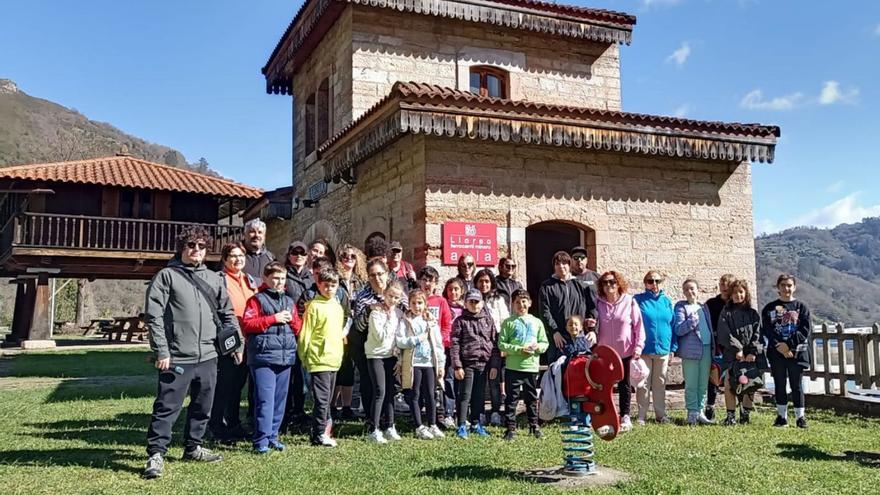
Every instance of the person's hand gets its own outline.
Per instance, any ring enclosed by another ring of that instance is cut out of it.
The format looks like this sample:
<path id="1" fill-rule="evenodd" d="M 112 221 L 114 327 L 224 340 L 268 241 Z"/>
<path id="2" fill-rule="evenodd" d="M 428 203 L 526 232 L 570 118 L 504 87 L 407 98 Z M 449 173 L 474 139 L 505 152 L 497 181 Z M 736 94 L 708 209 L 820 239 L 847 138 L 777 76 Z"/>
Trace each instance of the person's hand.
<path id="1" fill-rule="evenodd" d="M 465 376 L 464 370 L 461 368 L 456 368 L 454 371 L 454 378 L 457 380 L 464 380 Z"/>
<path id="2" fill-rule="evenodd" d="M 393 370 L 393 374 L 396 375 L 400 375 L 402 371 L 402 367 L 400 362 L 398 361 L 395 365 Z"/>
<path id="3" fill-rule="evenodd" d="M 595 328 L 597 324 L 597 320 L 594 318 L 587 318 L 584 320 L 584 324 L 588 329 L 591 328 Z"/>
<path id="4" fill-rule="evenodd" d="M 236 365 L 240 365 L 242 363 L 243 357 L 242 353 L 238 352 L 234 352 L 233 355 L 233 360 Z"/>
<path id="5" fill-rule="evenodd" d="M 343 337 L 343 345 L 347 345 L 348 343 L 348 341 L 347 336 L 345 337 Z"/>
<path id="6" fill-rule="evenodd" d="M 527 355 L 530 355 L 534 353 L 536 348 L 536 344 L 528 344 L 522 348 L 522 352 Z"/>
<path id="7" fill-rule="evenodd" d="M 491 368 L 489 374 L 489 379 L 491 380 L 495 380 L 498 376 L 498 369 L 496 368 Z"/>
<path id="8" fill-rule="evenodd" d="M 638 360 L 641 358 L 641 354 L 639 350 L 638 352 L 634 352 L 632 357 L 633 357 L 634 360 Z"/>
<path id="9" fill-rule="evenodd" d="M 743 359 L 743 355 L 742 351 L 740 351 L 736 353 L 735 358 L 738 361 L 742 361 Z"/>
<path id="10" fill-rule="evenodd" d="M 167 371 L 170 367 L 171 361 L 170 356 L 169 358 L 159 359 L 155 361 L 155 366 L 158 370 L 163 371 Z"/>
<path id="11" fill-rule="evenodd" d="M 426 333 L 422 333 L 424 334 L 420 334 L 418 337 L 420 343 L 424 343 L 428 341 L 428 334 Z"/>
<path id="12" fill-rule="evenodd" d="M 786 356 L 789 354 L 790 350 L 789 346 L 784 342 L 778 342 L 775 347 L 778 352 L 783 355 Z"/>
<path id="13" fill-rule="evenodd" d="M 560 333 L 556 332 L 553 335 L 553 339 L 555 344 L 557 348 L 561 350 L 564 346 L 565 344 L 565 340 Z"/>
<path id="14" fill-rule="evenodd" d="M 591 331 L 592 332 L 588 332 L 585 336 L 586 339 L 589 343 L 591 347 L 596 345 L 597 341 L 597 337 L 596 333 Z"/>
<path id="15" fill-rule="evenodd" d="M 290 322 L 292 320 L 292 316 L 291 312 L 287 310 L 284 310 L 279 312 L 274 315 L 277 323 L 285 324 Z"/>
<path id="16" fill-rule="evenodd" d="M 794 358 L 794 353 L 792 351 L 788 351 L 788 353 L 784 356 L 787 358 Z"/>
<path id="17" fill-rule="evenodd" d="M 756 356 L 752 354 L 750 354 L 745 356 L 745 361 L 748 362 L 755 362 L 756 358 Z"/>

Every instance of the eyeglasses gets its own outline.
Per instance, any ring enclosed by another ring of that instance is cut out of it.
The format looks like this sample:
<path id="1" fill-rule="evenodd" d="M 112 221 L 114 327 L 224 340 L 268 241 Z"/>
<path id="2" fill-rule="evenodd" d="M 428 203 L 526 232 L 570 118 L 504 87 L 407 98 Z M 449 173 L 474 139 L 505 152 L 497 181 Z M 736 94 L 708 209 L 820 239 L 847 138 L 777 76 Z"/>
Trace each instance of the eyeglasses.
<path id="1" fill-rule="evenodd" d="M 206 245 L 206 244 L 202 242 L 197 242 L 191 241 L 186 243 L 186 247 L 190 249 L 192 249 L 205 250 L 207 246 Z"/>
<path id="2" fill-rule="evenodd" d="M 611 286 L 615 286 L 617 285 L 617 281 L 614 279 L 604 279 L 606 280 L 601 280 L 601 284 L 604 285 Z"/>
<path id="3" fill-rule="evenodd" d="M 372 278 L 378 278 L 383 276 L 387 273 L 385 271 L 381 271 L 379 272 L 373 272 L 368 274 L 369 277 Z"/>
<path id="4" fill-rule="evenodd" d="M 572 256 L 573 261 L 574 260 L 581 261 L 586 259 L 587 257 L 584 255 L 576 255 Z"/>
<path id="5" fill-rule="evenodd" d="M 305 250 L 297 249 L 296 250 L 290 251 L 288 254 L 291 256 L 305 256 L 306 254 Z"/>

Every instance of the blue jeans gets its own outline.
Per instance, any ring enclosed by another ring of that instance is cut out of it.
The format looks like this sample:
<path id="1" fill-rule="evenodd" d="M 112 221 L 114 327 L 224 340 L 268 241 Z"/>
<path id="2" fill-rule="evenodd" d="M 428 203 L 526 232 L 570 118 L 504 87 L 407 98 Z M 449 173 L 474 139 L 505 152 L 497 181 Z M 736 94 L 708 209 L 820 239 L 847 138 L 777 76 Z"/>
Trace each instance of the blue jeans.
<path id="1" fill-rule="evenodd" d="M 702 411 L 705 406 L 705 400 L 708 387 L 708 379 L 712 357 L 711 346 L 704 345 L 701 359 L 697 360 L 691 359 L 682 359 L 682 365 L 685 383 L 685 396 L 686 408 L 688 412 L 693 412 Z"/>
<path id="2" fill-rule="evenodd" d="M 271 365 L 262 365 L 260 366 L 251 366 L 251 374 L 254 385 L 255 413 L 253 444 L 254 448 L 267 447 L 269 443 L 277 441 L 280 427 L 284 414 L 290 379 L 291 366 Z"/>

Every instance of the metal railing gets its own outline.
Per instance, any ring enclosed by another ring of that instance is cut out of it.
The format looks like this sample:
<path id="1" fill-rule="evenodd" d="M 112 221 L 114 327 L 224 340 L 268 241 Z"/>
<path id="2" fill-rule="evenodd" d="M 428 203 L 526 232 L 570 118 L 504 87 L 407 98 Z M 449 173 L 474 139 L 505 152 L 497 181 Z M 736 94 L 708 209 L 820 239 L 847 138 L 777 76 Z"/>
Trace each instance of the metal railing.
<path id="1" fill-rule="evenodd" d="M 19 213 L 7 228 L 12 228 L 11 247 L 55 248 L 77 250 L 129 251 L 139 252 L 172 253 L 176 250 L 176 237 L 185 228 L 195 224 L 186 222 L 169 221 L 36 213 Z M 219 254 L 224 243 L 240 240 L 242 236 L 242 227 L 238 226 L 211 224 L 198 224 L 206 229 L 214 240 L 213 245 L 207 254 Z"/>
<path id="2" fill-rule="evenodd" d="M 836 395 L 847 396 L 847 382 L 853 382 L 858 388 L 869 389 L 880 386 L 880 326 L 876 322 L 872 327 L 846 328 L 841 324 L 830 327 L 824 323 L 819 331 L 813 330 L 810 343 L 813 358 L 807 374 L 811 380 L 823 379 L 825 394 L 831 395 L 834 389 L 832 381 L 837 381 Z"/>

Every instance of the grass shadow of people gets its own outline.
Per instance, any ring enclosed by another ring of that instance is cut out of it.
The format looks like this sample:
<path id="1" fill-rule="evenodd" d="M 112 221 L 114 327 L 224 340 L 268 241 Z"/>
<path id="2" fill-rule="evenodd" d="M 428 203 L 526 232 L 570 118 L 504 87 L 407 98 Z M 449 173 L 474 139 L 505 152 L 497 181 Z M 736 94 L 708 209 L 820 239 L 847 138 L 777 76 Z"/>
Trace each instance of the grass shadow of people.
<path id="1" fill-rule="evenodd" d="M 418 476 L 424 476 L 447 480 L 464 480 L 485 481 L 504 478 L 521 480 L 523 478 L 520 474 L 510 470 L 495 467 L 480 465 L 457 465 L 441 468 L 433 469 L 421 472 Z"/>
<path id="2" fill-rule="evenodd" d="M 135 473 L 140 473 L 140 469 L 125 462 L 140 458 L 130 453 L 119 452 L 112 449 L 88 448 L 69 448 L 52 450 L 27 449 L 4 451 L 0 451 L 0 465 L 17 466 L 52 467 L 64 467 L 75 466 Z"/>
<path id="3" fill-rule="evenodd" d="M 833 455 L 804 444 L 781 443 L 776 445 L 781 449 L 778 455 L 794 460 L 846 461 L 855 462 L 864 467 L 880 468 L 880 453 L 876 452 L 856 451 L 852 451 L 848 450 L 839 455 Z"/>
<path id="4" fill-rule="evenodd" d="M 65 420 L 35 423 L 25 423 L 25 426 L 39 430 L 28 435 L 36 437 L 53 440 L 77 440 L 93 445 L 103 445 L 136 446 L 144 443 L 146 436 L 146 431 L 149 420 L 149 414 L 121 413 L 110 419 L 90 420 Z"/>

